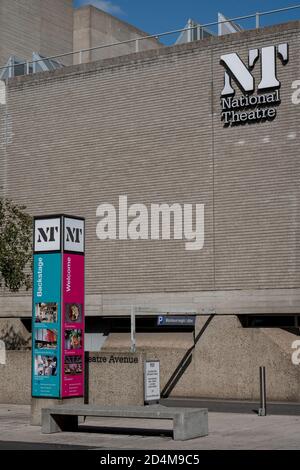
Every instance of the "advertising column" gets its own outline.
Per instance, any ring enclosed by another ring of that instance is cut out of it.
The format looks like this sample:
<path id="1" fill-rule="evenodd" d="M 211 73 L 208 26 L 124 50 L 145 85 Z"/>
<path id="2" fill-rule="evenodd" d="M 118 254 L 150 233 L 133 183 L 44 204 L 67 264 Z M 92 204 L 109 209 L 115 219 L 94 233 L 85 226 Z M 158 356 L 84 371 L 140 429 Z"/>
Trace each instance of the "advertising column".
<path id="1" fill-rule="evenodd" d="M 79 397 L 84 395 L 84 221 L 81 219 L 68 218 L 64 217 L 64 245 L 62 277 L 62 338 L 63 342 L 62 347 L 62 388 L 61 393 L 62 397 Z"/>
<path id="2" fill-rule="evenodd" d="M 84 219 L 60 215 L 34 218 L 33 288 L 32 335 L 32 396 L 58 398 L 83 396 L 84 384 L 84 258 Z"/>

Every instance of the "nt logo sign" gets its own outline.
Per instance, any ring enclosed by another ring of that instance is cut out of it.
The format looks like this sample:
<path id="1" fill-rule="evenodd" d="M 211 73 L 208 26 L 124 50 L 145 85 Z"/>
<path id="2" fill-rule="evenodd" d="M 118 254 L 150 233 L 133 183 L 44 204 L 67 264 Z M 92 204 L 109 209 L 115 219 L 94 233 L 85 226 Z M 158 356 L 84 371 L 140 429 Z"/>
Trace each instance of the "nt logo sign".
<path id="1" fill-rule="evenodd" d="M 276 46 L 263 47 L 260 49 L 250 49 L 248 53 L 248 66 L 243 62 L 237 53 L 233 53 L 225 54 L 220 57 L 220 63 L 225 68 L 224 77 L 224 87 L 221 93 L 221 117 L 224 121 L 224 126 L 229 126 L 260 121 L 271 120 L 275 118 L 277 113 L 276 106 L 280 104 L 280 93 L 279 89 L 281 84 L 277 77 L 277 64 L 280 60 L 283 66 L 287 64 L 289 57 L 289 49 L 287 43 L 283 43 Z M 260 58 L 261 70 L 261 78 L 257 88 L 257 94 L 253 94 L 255 90 L 255 79 L 251 72 L 258 60 Z M 242 95 L 234 98 L 235 90 L 232 85 L 233 80 L 242 92 Z"/>
<path id="2" fill-rule="evenodd" d="M 35 218 L 34 252 L 43 252 L 60 251 L 61 247 L 61 242 L 63 242 L 63 249 L 66 251 L 84 252 L 84 223 L 83 219 L 76 218 L 65 216 L 53 216 L 55 217 Z"/>

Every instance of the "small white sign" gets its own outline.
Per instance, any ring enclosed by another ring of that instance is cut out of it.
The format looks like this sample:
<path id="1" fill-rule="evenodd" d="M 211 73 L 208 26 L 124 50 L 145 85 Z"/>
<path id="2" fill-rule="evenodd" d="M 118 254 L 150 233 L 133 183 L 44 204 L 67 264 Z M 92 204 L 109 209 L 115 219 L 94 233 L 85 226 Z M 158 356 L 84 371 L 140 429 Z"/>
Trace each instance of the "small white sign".
<path id="1" fill-rule="evenodd" d="M 157 401 L 160 399 L 160 361 L 146 361 L 144 365 L 144 402 Z"/>
<path id="2" fill-rule="evenodd" d="M 64 250 L 69 251 L 75 252 L 79 252 L 84 253 L 84 220 L 80 219 L 65 217 L 64 220 Z"/>
<path id="3" fill-rule="evenodd" d="M 56 251 L 60 250 L 61 228 L 61 218 L 55 218 L 35 219 L 34 226 L 34 252 Z"/>
<path id="4" fill-rule="evenodd" d="M 5 105 L 6 103 L 6 89 L 5 82 L 1 80 L 0 81 L 0 105 Z"/>
<path id="5" fill-rule="evenodd" d="M 0 340 L 0 365 L 5 365 L 6 363 L 6 350 L 4 341 Z"/>

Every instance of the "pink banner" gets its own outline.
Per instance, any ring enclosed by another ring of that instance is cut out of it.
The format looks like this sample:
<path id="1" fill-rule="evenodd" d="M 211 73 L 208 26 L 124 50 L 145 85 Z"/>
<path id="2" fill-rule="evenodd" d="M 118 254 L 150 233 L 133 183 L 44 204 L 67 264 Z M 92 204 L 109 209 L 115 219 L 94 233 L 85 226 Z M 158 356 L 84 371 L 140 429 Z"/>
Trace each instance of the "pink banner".
<path id="1" fill-rule="evenodd" d="M 78 397 L 84 395 L 84 256 L 79 254 L 73 254 L 63 253 L 63 267 L 62 318 L 62 362 L 61 366 L 62 374 L 62 397 Z"/>

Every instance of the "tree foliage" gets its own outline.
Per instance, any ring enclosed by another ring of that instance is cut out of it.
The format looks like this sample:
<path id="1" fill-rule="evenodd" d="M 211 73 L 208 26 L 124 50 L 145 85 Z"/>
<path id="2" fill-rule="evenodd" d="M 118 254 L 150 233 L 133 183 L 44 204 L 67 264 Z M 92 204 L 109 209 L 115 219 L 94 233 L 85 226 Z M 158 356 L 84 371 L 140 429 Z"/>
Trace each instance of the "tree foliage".
<path id="1" fill-rule="evenodd" d="M 25 211 L 26 207 L 18 205 L 9 199 L 5 198 L 0 198 L 0 286 L 4 286 L 14 293 L 24 286 L 28 290 L 31 286 L 31 275 L 27 270 L 28 265 L 32 255 L 32 218 Z"/>

